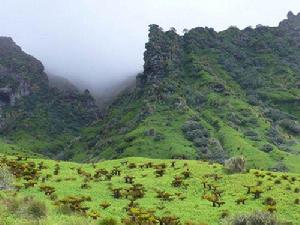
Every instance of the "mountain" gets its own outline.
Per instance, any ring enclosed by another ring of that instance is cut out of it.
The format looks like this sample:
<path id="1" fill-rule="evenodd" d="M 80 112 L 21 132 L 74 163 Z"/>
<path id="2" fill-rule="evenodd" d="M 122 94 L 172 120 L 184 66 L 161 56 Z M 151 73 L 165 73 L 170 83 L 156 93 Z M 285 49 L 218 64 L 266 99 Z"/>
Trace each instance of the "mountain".
<path id="1" fill-rule="evenodd" d="M 83 94 L 76 91 L 62 91 L 49 85 L 48 77 L 41 62 L 27 54 L 8 37 L 0 37 L 0 130 L 3 137 L 13 143 L 16 143 L 19 147 L 53 157 L 62 158 L 66 158 L 63 151 L 63 147 L 66 141 L 72 139 L 78 135 L 81 128 L 89 124 L 98 118 L 99 114 L 98 109 L 93 98 L 87 89 Z"/>
<path id="2" fill-rule="evenodd" d="M 149 38 L 144 55 L 144 71 L 136 77 L 136 88 L 121 94 L 110 106 L 100 120 L 83 129 L 81 135 L 67 145 L 65 151 L 75 159 L 78 154 L 89 160 L 106 159 L 134 156 L 158 158 L 180 158 L 209 160 L 221 162 L 233 155 L 243 155 L 247 158 L 249 167 L 287 171 L 300 171 L 300 112 L 300 16 L 289 12 L 288 17 L 276 27 L 258 26 L 254 28 L 248 27 L 242 30 L 235 27 L 219 32 L 211 28 L 196 27 L 179 36 L 173 28 L 167 31 L 154 24 L 149 26 Z"/>

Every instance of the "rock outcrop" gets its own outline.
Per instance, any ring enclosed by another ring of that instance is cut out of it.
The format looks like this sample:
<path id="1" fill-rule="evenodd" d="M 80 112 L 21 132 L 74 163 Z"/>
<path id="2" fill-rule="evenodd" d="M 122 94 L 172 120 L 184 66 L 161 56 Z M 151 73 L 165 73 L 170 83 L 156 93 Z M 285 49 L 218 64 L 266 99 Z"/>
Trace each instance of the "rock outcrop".
<path id="1" fill-rule="evenodd" d="M 13 106 L 20 97 L 26 96 L 41 89 L 46 88 L 48 84 L 47 76 L 44 72 L 44 68 L 41 62 L 37 60 L 33 57 L 29 55 L 22 51 L 20 47 L 16 45 L 12 39 L 8 37 L 0 37 L 0 105 L 9 105 Z"/>
<path id="2" fill-rule="evenodd" d="M 177 34 L 175 29 L 173 28 L 168 31 L 164 32 L 158 25 L 153 24 L 149 26 L 149 42 L 145 44 L 146 50 L 144 54 L 144 72 L 137 76 L 137 86 L 143 86 L 144 84 L 155 83 L 159 82 L 162 78 L 171 75 L 175 75 L 178 73 L 182 63 L 181 61 L 183 52 L 182 45 L 182 37 Z"/>

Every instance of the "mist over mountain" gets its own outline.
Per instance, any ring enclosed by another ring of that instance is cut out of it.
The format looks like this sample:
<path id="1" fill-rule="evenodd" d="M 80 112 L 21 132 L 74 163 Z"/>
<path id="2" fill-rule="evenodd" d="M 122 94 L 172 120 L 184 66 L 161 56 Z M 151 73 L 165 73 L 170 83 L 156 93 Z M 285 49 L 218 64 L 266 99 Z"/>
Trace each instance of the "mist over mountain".
<path id="1" fill-rule="evenodd" d="M 77 1 L 65 0 L 42 1 L 30 0 L 25 1 L 13 0 L 1 0 L 0 15 L 1 36 L 10 36 L 28 53 L 34 56 L 43 62 L 46 73 L 62 76 L 67 78 L 82 90 L 89 88 L 91 93 L 106 94 L 110 88 L 120 84 L 124 81 L 142 71 L 143 62 L 142 55 L 145 49 L 144 43 L 147 42 L 147 26 L 154 23 L 159 25 L 166 30 L 174 26 L 180 34 L 184 28 L 188 29 L 199 26 L 207 26 L 219 31 L 227 29 L 230 25 L 234 25 L 242 29 L 250 25 L 254 27 L 258 24 L 276 26 L 289 10 L 296 12 L 300 10 L 299 2 L 295 0 L 281 1 L 267 1 L 250 0 L 240 1 L 236 0 L 226 1 L 194 1 L 190 0 L 184 1 L 179 0 L 167 1 L 133 0 L 124 1 L 118 0 L 101 0 Z"/>

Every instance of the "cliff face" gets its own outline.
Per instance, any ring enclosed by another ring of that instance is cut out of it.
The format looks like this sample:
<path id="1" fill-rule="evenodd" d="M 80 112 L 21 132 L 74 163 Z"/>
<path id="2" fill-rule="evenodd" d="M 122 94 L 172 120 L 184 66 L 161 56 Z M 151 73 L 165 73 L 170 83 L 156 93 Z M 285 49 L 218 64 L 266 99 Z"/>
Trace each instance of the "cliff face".
<path id="1" fill-rule="evenodd" d="M 165 32 L 157 25 L 154 24 L 149 26 L 149 41 L 146 45 L 146 50 L 144 54 L 144 73 L 140 74 L 137 78 L 137 83 L 139 87 L 146 84 L 159 82 L 163 77 L 167 76 L 171 73 L 174 75 L 179 72 L 182 65 L 182 56 L 183 52 L 182 45 L 182 37 L 179 36 L 174 29 L 169 31 Z"/>
<path id="2" fill-rule="evenodd" d="M 81 93 L 74 90 L 65 91 L 54 88 L 49 85 L 48 78 L 44 71 L 44 67 L 40 61 L 22 51 L 22 49 L 14 43 L 12 39 L 8 37 L 0 37 L 0 130 L 2 134 L 14 141 L 21 141 L 30 150 L 34 150 L 42 152 L 46 154 L 52 154 L 53 149 L 63 152 L 62 143 L 76 135 L 81 127 L 85 126 L 98 118 L 99 112 L 94 100 L 88 91 Z"/>
<path id="3" fill-rule="evenodd" d="M 296 15 L 292 14 L 294 13 L 290 11 L 287 16 L 287 19 L 286 19 L 281 22 L 280 21 L 279 27 L 292 31 L 296 31 L 300 32 L 300 13 L 299 13 Z"/>
<path id="4" fill-rule="evenodd" d="M 137 86 L 140 87 L 150 86 L 154 84 L 159 85 L 163 79 L 171 76 L 174 80 L 187 74 L 195 76 L 201 73 L 206 72 L 212 73 L 214 69 L 209 61 L 205 62 L 205 56 L 214 58 L 214 64 L 221 66 L 228 72 L 231 77 L 250 93 L 256 90 L 256 94 L 262 94 L 262 87 L 283 88 L 298 88 L 300 85 L 300 80 L 298 74 L 300 74 L 299 56 L 300 30 L 300 13 L 296 15 L 289 11 L 288 18 L 279 23 L 279 27 L 270 27 L 258 26 L 254 29 L 249 27 L 243 30 L 233 27 L 221 32 L 217 32 L 210 28 L 204 28 L 198 27 L 185 32 L 183 36 L 178 35 L 174 29 L 167 31 L 163 31 L 158 25 L 150 25 L 149 34 L 149 38 L 144 55 L 144 72 L 137 76 Z M 282 81 L 279 73 L 286 73 L 287 67 L 292 67 L 292 72 L 298 75 L 290 76 L 291 80 Z M 274 75 L 269 69 L 268 65 L 275 61 L 279 62 L 273 69 L 278 72 Z M 296 97 L 294 102 L 299 102 Z M 222 84 L 215 84 L 219 86 Z"/>
<path id="5" fill-rule="evenodd" d="M 44 72 L 44 68 L 41 62 L 23 52 L 21 48 L 15 44 L 11 38 L 7 37 L 0 37 L 0 89 L 0 93 L 4 92 L 4 95 L 9 95 L 10 100 L 10 104 L 15 104 L 15 100 L 20 97 L 28 95 L 31 93 L 47 87 L 48 83 L 47 75 Z"/>

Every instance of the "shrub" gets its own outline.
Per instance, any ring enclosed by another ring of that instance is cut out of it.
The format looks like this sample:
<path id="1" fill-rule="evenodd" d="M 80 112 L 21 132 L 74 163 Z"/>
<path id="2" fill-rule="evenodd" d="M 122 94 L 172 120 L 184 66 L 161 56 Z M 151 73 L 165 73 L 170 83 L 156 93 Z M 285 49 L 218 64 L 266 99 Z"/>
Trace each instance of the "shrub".
<path id="1" fill-rule="evenodd" d="M 267 132 L 266 134 L 270 142 L 276 145 L 280 145 L 285 144 L 286 141 L 284 136 L 278 131 L 276 127 L 272 126 Z"/>
<path id="2" fill-rule="evenodd" d="M 31 217 L 35 219 L 38 219 L 46 216 L 47 212 L 46 206 L 45 203 L 42 202 L 37 200 L 32 200 L 28 202 L 27 207 L 27 214 Z"/>
<path id="3" fill-rule="evenodd" d="M 189 120 L 187 121 L 183 124 L 182 129 L 183 132 L 187 132 L 192 130 L 201 129 L 202 127 L 197 121 Z"/>
<path id="4" fill-rule="evenodd" d="M 239 173 L 245 171 L 245 160 L 243 156 L 236 156 L 238 157 L 233 157 L 225 161 L 224 166 L 225 170 L 226 170 L 230 173 Z"/>
<path id="5" fill-rule="evenodd" d="M 298 135 L 300 134 L 300 125 L 295 121 L 289 119 L 285 119 L 281 121 L 281 126 L 283 127 L 290 132 L 295 134 Z"/>
<path id="6" fill-rule="evenodd" d="M 264 144 L 261 149 L 263 151 L 267 153 L 271 152 L 273 150 L 273 146 L 269 144 Z"/>
<path id="7" fill-rule="evenodd" d="M 10 213 L 15 213 L 13 214 L 17 213 L 18 209 L 19 210 L 21 203 L 21 201 L 19 199 L 15 198 L 7 198 L 9 199 L 5 199 L 4 204 L 6 208 Z"/>
<path id="8" fill-rule="evenodd" d="M 274 166 L 272 169 L 274 171 L 279 172 L 277 171 L 283 172 L 287 172 L 288 170 L 287 166 L 285 165 L 283 161 L 280 161 L 275 165 Z"/>
<path id="9" fill-rule="evenodd" d="M 193 141 L 194 145 L 197 147 L 204 147 L 208 145 L 208 143 L 209 139 L 204 137 L 202 138 L 195 138 Z"/>
<path id="10" fill-rule="evenodd" d="M 258 135 L 255 131 L 249 130 L 245 132 L 244 135 L 250 137 L 257 137 Z"/>
<path id="11" fill-rule="evenodd" d="M 4 166 L 0 166 L 0 190 L 7 190 L 12 188 L 12 185 L 14 181 L 14 177 L 13 176 L 8 169 L 8 168 Z"/>
<path id="12" fill-rule="evenodd" d="M 222 222 L 225 222 L 222 224 L 231 225 L 275 225 L 279 225 L 280 223 L 276 218 L 275 216 L 268 212 L 261 212 L 257 211 L 259 212 L 254 212 L 250 214 L 243 214 L 237 215 Z"/>
<path id="13" fill-rule="evenodd" d="M 274 121 L 282 120 L 288 118 L 292 116 L 287 113 L 283 112 L 277 109 L 270 108 L 266 108 L 264 111 L 265 116 L 266 116 L 273 120 Z"/>
<path id="14" fill-rule="evenodd" d="M 28 217 L 34 219 L 38 219 L 46 216 L 47 212 L 47 209 L 45 203 L 34 199 L 31 197 L 19 198 L 13 197 L 15 198 L 8 198 L 3 201 L 3 203 L 8 211 L 9 212 L 16 215 L 27 218 Z"/>
<path id="15" fill-rule="evenodd" d="M 100 225 L 117 225 L 118 223 L 116 219 L 112 218 L 105 218 L 99 221 L 101 222 L 97 223 Z"/>

